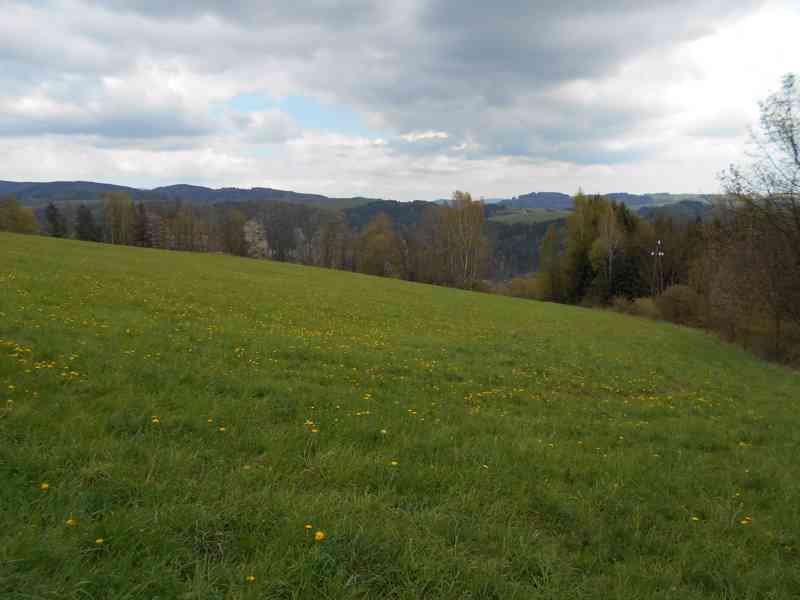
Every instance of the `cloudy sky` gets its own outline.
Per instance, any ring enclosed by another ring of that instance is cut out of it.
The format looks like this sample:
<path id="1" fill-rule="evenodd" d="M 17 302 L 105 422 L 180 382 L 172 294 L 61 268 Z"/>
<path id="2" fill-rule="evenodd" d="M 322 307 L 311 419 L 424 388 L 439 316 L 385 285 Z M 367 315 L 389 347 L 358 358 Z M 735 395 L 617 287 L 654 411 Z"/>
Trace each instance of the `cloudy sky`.
<path id="1" fill-rule="evenodd" d="M 536 191 L 641 192 L 716 192 L 718 171 L 744 156 L 747 129 L 757 121 L 757 101 L 778 87 L 783 73 L 800 70 L 800 4 L 793 0 L 591 0 L 466 2 L 462 0 L 307 0 L 299 2 L 256 0 L 0 0 L 0 180 L 96 180 L 145 187 L 176 183 L 240 187 L 263 186 L 344 196 L 363 195 L 403 200 L 443 198 L 458 188 L 489 198 Z"/>

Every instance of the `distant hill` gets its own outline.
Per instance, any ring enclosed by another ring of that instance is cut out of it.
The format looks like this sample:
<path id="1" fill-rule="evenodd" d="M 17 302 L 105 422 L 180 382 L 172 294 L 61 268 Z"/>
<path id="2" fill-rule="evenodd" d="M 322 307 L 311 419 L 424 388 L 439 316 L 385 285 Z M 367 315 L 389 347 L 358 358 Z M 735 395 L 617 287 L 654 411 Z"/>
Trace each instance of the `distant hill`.
<path id="1" fill-rule="evenodd" d="M 200 186 L 184 185 L 172 185 L 172 186 L 153 188 L 152 193 L 167 199 L 180 199 L 197 204 L 210 204 L 232 202 L 282 202 L 296 204 L 306 204 L 329 208 L 343 209 L 350 208 L 376 201 L 376 199 L 358 197 L 346 198 L 338 198 L 328 197 L 320 194 L 302 193 L 277 189 L 260 187 L 248 189 L 236 188 L 225 188 L 213 189 Z"/>
<path id="2" fill-rule="evenodd" d="M 103 193 L 112 192 L 127 192 L 136 200 L 154 197 L 149 191 L 125 186 L 111 184 L 81 181 L 33 182 L 20 182 L 0 181 L 0 195 L 14 194 L 22 205 L 34 207 L 46 204 L 51 201 L 58 202 L 78 201 L 83 202 L 91 202 L 99 200 Z"/>
<path id="3" fill-rule="evenodd" d="M 394 224 L 401 227 L 416 225 L 420 220 L 425 209 L 435 204 L 429 202 L 417 200 L 412 202 L 384 201 L 373 201 L 346 209 L 345 212 L 349 225 L 357 230 L 363 229 L 378 213 L 384 213 L 391 218 Z"/>
<path id="4" fill-rule="evenodd" d="M 621 192 L 611 193 L 605 194 L 605 196 L 614 200 L 619 203 L 623 203 L 630 208 L 636 208 L 642 206 L 651 205 L 657 203 L 656 199 L 651 194 L 633 194 Z"/>
<path id="5" fill-rule="evenodd" d="M 554 209 L 571 209 L 573 206 L 573 199 L 571 195 L 554 192 L 533 192 L 509 199 L 500 201 L 496 204 L 511 208 L 531 208 Z"/>
<path id="6" fill-rule="evenodd" d="M 714 214 L 714 206 L 711 202 L 696 200 L 684 200 L 671 204 L 639 207 L 638 211 L 639 215 L 645 219 L 652 221 L 661 216 L 670 217 L 678 221 L 693 221 L 697 219 L 705 220 Z"/>
<path id="7" fill-rule="evenodd" d="M 631 208 L 637 208 L 645 206 L 651 206 L 673 204 L 685 201 L 694 201 L 706 203 L 711 203 L 718 196 L 710 194 L 672 194 L 668 193 L 634 194 L 622 192 L 613 192 L 602 195 L 618 202 L 624 203 Z M 533 192 L 509 199 L 501 200 L 494 199 L 492 204 L 499 206 L 510 208 L 543 209 L 556 210 L 569 210 L 573 208 L 573 197 L 566 194 L 554 192 Z"/>
<path id="8" fill-rule="evenodd" d="M 345 210 L 379 202 L 393 202 L 397 204 L 415 204 L 406 202 L 402 203 L 373 198 L 358 197 L 340 198 L 311 193 L 305 193 L 262 187 L 248 189 L 232 187 L 215 189 L 202 186 L 182 184 L 158 187 L 150 190 L 105 183 L 80 181 L 28 182 L 0 181 L 0 196 L 13 193 L 24 206 L 41 207 L 50 202 L 97 202 L 105 192 L 126 192 L 136 200 L 148 201 L 181 200 L 188 203 L 204 205 L 221 203 L 278 202 L 313 205 L 318 207 Z M 573 197 L 567 194 L 555 192 L 532 192 L 511 198 L 496 198 L 484 199 L 485 203 L 500 210 L 522 209 L 571 210 L 573 206 Z M 687 201 L 711 203 L 716 195 L 655 193 L 651 194 L 634 194 L 616 192 L 604 195 L 633 208 L 672 204 Z M 386 204 L 383 212 L 397 212 L 397 207 Z M 436 199 L 435 204 L 446 203 L 447 199 Z M 371 213 L 371 208 L 363 213 Z"/>
<path id="9" fill-rule="evenodd" d="M 187 185 L 175 185 L 160 187 L 149 190 L 104 183 L 78 181 L 38 182 L 22 182 L 0 181 L 0 195 L 14 194 L 22 205 L 33 207 L 41 206 L 51 202 L 96 202 L 106 192 L 125 192 L 131 195 L 134 200 L 180 200 L 193 204 L 212 204 L 230 202 L 280 202 L 306 204 L 335 209 L 350 208 L 375 201 L 375 199 L 357 197 L 347 198 L 335 198 L 317 194 L 311 194 L 268 188 L 254 188 L 250 189 L 232 188 L 213 189 L 201 186 Z"/>

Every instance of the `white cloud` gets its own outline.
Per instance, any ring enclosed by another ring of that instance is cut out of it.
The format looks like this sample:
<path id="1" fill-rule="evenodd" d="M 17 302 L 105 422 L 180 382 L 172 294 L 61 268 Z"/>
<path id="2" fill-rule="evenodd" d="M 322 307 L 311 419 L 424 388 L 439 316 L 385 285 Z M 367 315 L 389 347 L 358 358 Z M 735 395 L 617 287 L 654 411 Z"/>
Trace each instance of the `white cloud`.
<path id="1" fill-rule="evenodd" d="M 251 143 L 277 143 L 286 141 L 299 136 L 301 129 L 292 117 L 278 109 L 271 109 L 260 111 L 252 111 L 244 113 L 229 113 L 228 117 L 233 125 L 237 128 L 242 135 L 243 141 Z"/>
<path id="2" fill-rule="evenodd" d="M 428 130 L 430 131 L 418 132 L 412 132 L 401 135 L 400 138 L 410 143 L 427 140 L 448 139 L 449 135 L 445 132 Z"/>

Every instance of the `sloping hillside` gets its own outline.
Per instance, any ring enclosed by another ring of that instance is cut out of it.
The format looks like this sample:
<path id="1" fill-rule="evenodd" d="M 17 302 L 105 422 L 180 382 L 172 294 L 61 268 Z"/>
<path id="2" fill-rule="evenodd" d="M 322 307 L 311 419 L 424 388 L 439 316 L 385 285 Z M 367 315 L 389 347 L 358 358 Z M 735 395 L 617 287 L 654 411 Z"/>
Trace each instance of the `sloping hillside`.
<path id="1" fill-rule="evenodd" d="M 607 313 L 278 263 L 0 234 L 0 598 L 792 598 L 800 587 L 800 467 L 795 456 L 800 443 L 799 374 L 763 363 L 698 331 Z"/>

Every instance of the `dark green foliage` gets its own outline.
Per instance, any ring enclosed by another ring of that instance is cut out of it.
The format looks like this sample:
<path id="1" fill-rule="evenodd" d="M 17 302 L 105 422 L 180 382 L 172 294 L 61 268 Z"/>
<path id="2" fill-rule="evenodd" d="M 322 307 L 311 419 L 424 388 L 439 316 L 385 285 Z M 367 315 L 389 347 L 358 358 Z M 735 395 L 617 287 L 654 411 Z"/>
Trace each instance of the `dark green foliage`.
<path id="1" fill-rule="evenodd" d="M 133 245 L 144 247 L 150 247 L 153 245 L 148 225 L 148 217 L 147 212 L 143 203 L 139 202 L 136 207 L 132 226 L 133 230 Z"/>
<path id="2" fill-rule="evenodd" d="M 67 236 L 67 229 L 64 217 L 58 207 L 52 202 L 50 202 L 45 209 L 45 216 L 47 223 L 49 234 L 53 237 L 61 238 Z"/>
<path id="3" fill-rule="evenodd" d="M 77 210 L 75 228 L 76 237 L 80 240 L 89 241 L 99 241 L 101 235 L 99 227 L 97 226 L 91 209 L 82 203 Z"/>
<path id="4" fill-rule="evenodd" d="M 540 265 L 539 246 L 551 224 L 561 231 L 567 221 L 561 220 L 537 223 L 519 223 L 507 224 L 489 220 L 486 225 L 491 250 L 490 261 L 491 271 L 494 279 L 503 279 L 517 275 L 535 272 Z"/>
<path id="5" fill-rule="evenodd" d="M 417 225 L 421 221 L 424 211 L 432 204 L 428 202 L 418 201 L 408 202 L 386 201 L 375 201 L 348 209 L 345 212 L 349 225 L 356 230 L 360 230 L 367 226 L 378 214 L 384 214 L 388 216 L 397 228 L 401 229 Z"/>
<path id="6" fill-rule="evenodd" d="M 713 216 L 714 206 L 711 202 L 698 200 L 684 200 L 676 203 L 663 206 L 647 206 L 639 208 L 638 213 L 643 218 L 647 220 L 654 221 L 658 216 L 662 215 L 671 217 L 678 221 L 687 222 L 710 219 Z"/>
<path id="7" fill-rule="evenodd" d="M 568 302 L 577 303 L 605 304 L 618 297 L 630 299 L 652 294 L 654 289 L 660 290 L 667 286 L 688 283 L 692 263 L 703 250 L 703 224 L 695 221 L 677 222 L 661 213 L 652 224 L 641 219 L 624 205 L 604 197 L 579 194 L 575 198 L 575 210 L 567 220 L 563 257 L 559 257 L 564 292 L 559 297 Z M 547 264 L 552 273 L 553 261 L 548 257 Z"/>
<path id="8" fill-rule="evenodd" d="M 566 298 L 566 294 L 564 282 L 564 271 L 562 267 L 562 255 L 561 242 L 556 225 L 550 225 L 545 236 L 540 245 L 540 268 L 538 273 L 540 298 L 557 302 L 563 302 Z"/>

